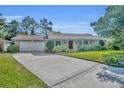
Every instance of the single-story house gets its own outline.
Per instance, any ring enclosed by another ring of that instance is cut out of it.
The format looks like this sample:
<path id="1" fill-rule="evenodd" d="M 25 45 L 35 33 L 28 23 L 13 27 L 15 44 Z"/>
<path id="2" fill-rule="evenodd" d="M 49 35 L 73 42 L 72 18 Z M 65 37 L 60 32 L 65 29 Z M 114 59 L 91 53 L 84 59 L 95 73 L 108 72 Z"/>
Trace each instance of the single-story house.
<path id="1" fill-rule="evenodd" d="M 7 51 L 8 46 L 10 46 L 11 42 L 12 41 L 5 40 L 1 38 L 0 39 L 0 51 Z"/>
<path id="2" fill-rule="evenodd" d="M 58 45 L 64 45 L 68 47 L 68 49 L 75 51 L 77 51 L 80 45 L 86 45 L 97 44 L 99 42 L 99 38 L 96 36 L 89 34 L 70 34 L 60 33 L 52 31 L 51 31 L 49 32 L 48 33 L 48 34 L 47 38 L 42 35 L 17 35 L 16 37 L 12 38 L 12 42 L 13 40 L 15 44 L 19 46 L 20 51 L 43 51 L 45 50 L 45 46 L 48 40 L 53 40 L 54 42 L 54 47 Z"/>

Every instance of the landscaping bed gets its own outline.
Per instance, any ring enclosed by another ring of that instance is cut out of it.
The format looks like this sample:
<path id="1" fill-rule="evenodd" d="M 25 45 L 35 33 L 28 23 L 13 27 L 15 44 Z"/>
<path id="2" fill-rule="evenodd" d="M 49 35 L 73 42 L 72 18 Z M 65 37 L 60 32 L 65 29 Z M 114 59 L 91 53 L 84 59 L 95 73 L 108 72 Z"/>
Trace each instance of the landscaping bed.
<path id="1" fill-rule="evenodd" d="M 64 56 L 68 56 L 77 58 L 89 60 L 98 62 L 103 63 L 114 66 L 117 66 L 124 67 L 124 65 L 120 64 L 119 62 L 120 60 L 124 60 L 124 51 L 94 51 L 92 52 L 84 52 L 70 53 L 64 54 Z"/>
<path id="2" fill-rule="evenodd" d="M 11 54 L 5 53 L 0 53 L 0 87 L 9 88 L 36 88 L 40 87 L 45 88 L 47 87 L 47 85 L 37 77 L 34 75 L 20 64 L 17 62 L 16 61 L 12 56 Z"/>

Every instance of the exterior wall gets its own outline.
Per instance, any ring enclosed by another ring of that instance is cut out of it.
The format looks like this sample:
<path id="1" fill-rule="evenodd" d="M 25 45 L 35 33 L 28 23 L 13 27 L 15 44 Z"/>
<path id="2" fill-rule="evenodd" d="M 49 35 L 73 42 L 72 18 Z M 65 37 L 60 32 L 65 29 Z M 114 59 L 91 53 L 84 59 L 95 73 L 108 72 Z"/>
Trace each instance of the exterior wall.
<path id="1" fill-rule="evenodd" d="M 82 45 L 93 45 L 98 44 L 99 40 L 82 40 Z M 89 42 L 87 43 L 89 44 L 85 44 L 85 41 Z"/>
<path id="2" fill-rule="evenodd" d="M 21 52 L 22 51 L 44 51 L 46 46 L 46 42 L 48 41 L 14 41 L 15 44 L 19 46 Z M 80 45 L 85 45 L 84 42 L 85 41 L 87 40 L 52 40 L 54 41 L 54 47 L 56 47 L 56 41 L 61 41 L 61 45 L 63 45 L 67 46 L 68 50 L 69 48 L 69 41 L 73 41 L 73 49 L 70 51 L 77 51 L 79 49 Z M 88 40 L 87 39 L 88 43 L 87 45 L 97 44 L 98 42 L 98 40 Z"/>
<path id="3" fill-rule="evenodd" d="M 46 41 L 14 41 L 14 42 L 18 47 L 19 45 L 19 50 L 22 52 L 27 52 L 25 51 L 29 52 L 38 51 L 36 52 L 40 51 L 44 51 L 45 49 Z"/>
<path id="4" fill-rule="evenodd" d="M 64 45 L 68 47 L 69 50 L 69 41 L 73 41 L 73 47 L 72 51 L 77 51 L 79 49 L 80 45 L 93 45 L 98 43 L 98 40 L 53 40 L 54 42 L 54 47 L 56 47 L 56 41 L 61 41 L 61 45 Z M 87 44 L 83 43 L 86 41 L 89 43 Z"/>
<path id="5" fill-rule="evenodd" d="M 19 46 L 20 45 L 20 41 L 14 41 L 15 45 Z"/>
<path id="6" fill-rule="evenodd" d="M 45 49 L 45 44 L 47 44 L 43 41 L 21 41 L 20 44 L 19 48 L 21 52 L 22 51 L 44 51 Z"/>
<path id="7" fill-rule="evenodd" d="M 74 40 L 76 41 L 73 41 L 73 50 L 76 51 L 78 50 L 78 45 L 79 47 L 78 43 L 79 44 L 78 40 Z"/>
<path id="8" fill-rule="evenodd" d="M 3 46 L 3 50 L 6 51 L 7 51 L 7 49 L 10 45 L 12 43 L 8 42 L 4 42 Z"/>

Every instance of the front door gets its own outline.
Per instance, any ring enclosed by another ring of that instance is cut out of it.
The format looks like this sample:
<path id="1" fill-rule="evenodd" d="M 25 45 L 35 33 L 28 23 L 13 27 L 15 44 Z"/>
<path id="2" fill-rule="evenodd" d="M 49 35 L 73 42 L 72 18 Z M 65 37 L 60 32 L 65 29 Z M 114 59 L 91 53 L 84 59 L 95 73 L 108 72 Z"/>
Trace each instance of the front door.
<path id="1" fill-rule="evenodd" d="M 69 49 L 73 49 L 73 41 L 69 41 Z"/>

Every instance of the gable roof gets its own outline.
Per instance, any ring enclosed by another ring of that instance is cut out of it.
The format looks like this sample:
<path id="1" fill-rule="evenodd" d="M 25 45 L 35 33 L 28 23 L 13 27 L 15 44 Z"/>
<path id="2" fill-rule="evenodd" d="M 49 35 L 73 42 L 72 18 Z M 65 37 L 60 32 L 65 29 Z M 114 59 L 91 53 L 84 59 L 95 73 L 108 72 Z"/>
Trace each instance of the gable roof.
<path id="1" fill-rule="evenodd" d="M 14 40 L 47 40 L 43 37 L 45 36 L 39 35 L 18 35 L 15 37 L 11 39 Z"/>
<path id="2" fill-rule="evenodd" d="M 48 32 L 48 39 L 50 40 L 54 39 L 52 40 L 58 40 L 56 39 L 61 40 L 67 39 L 78 40 L 98 40 L 98 37 L 94 36 L 90 34 L 70 34 L 60 33 L 52 31 Z M 48 40 L 42 35 L 17 35 L 16 37 L 12 38 L 12 40 Z"/>
<path id="3" fill-rule="evenodd" d="M 96 36 L 91 35 L 93 34 L 69 34 L 61 33 L 53 32 L 49 32 L 48 35 L 48 39 L 79 39 L 92 40 L 97 40 L 99 38 Z"/>

